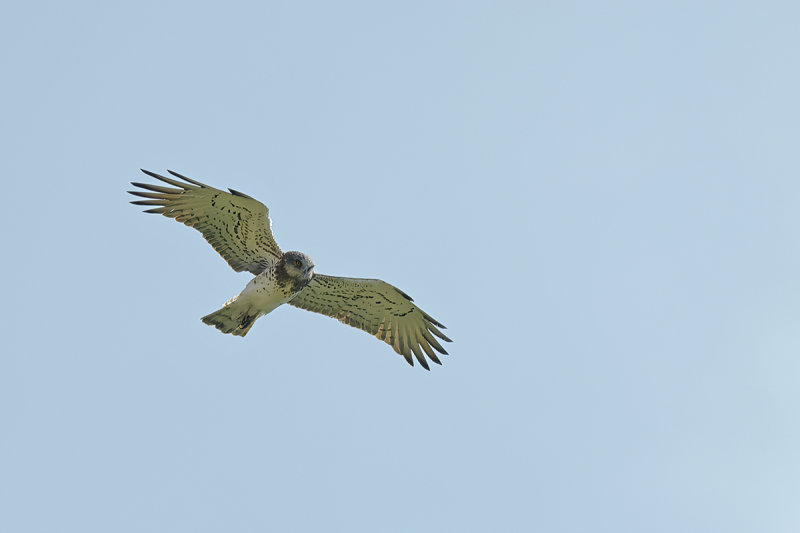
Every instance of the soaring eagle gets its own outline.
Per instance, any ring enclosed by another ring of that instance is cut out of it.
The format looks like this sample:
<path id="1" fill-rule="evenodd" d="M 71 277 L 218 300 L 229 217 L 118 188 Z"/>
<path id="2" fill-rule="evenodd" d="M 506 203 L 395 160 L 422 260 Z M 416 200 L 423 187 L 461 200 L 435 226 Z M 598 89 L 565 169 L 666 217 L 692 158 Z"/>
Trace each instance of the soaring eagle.
<path id="1" fill-rule="evenodd" d="M 236 272 L 247 271 L 255 275 L 241 293 L 231 299 L 220 309 L 202 318 L 203 323 L 214 326 L 222 332 L 244 337 L 257 319 L 285 303 L 335 318 L 343 323 L 363 330 L 386 342 L 412 366 L 415 358 L 424 368 L 430 370 L 425 355 L 434 363 L 442 364 L 436 353 L 447 354 L 436 338 L 453 342 L 437 328 L 447 328 L 419 308 L 405 292 L 381 280 L 338 277 L 314 273 L 314 262 L 305 254 L 295 251 L 282 252 L 274 239 L 267 207 L 256 199 L 232 189 L 227 192 L 209 186 L 169 170 L 174 179 L 142 169 L 144 173 L 171 186 L 131 182 L 141 190 L 127 192 L 146 199 L 130 202 L 137 205 L 154 206 L 144 212 L 162 214 L 198 230 Z"/>

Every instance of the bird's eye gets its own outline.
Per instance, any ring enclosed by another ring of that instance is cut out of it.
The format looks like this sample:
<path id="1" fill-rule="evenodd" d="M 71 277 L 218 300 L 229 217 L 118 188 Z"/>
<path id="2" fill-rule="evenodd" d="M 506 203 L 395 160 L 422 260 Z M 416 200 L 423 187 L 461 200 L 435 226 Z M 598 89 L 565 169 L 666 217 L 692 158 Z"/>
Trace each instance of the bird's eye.
<path id="1" fill-rule="evenodd" d="M 299 268 L 300 266 L 301 268 L 302 262 L 298 259 L 296 259 L 295 262 L 295 266 Z"/>

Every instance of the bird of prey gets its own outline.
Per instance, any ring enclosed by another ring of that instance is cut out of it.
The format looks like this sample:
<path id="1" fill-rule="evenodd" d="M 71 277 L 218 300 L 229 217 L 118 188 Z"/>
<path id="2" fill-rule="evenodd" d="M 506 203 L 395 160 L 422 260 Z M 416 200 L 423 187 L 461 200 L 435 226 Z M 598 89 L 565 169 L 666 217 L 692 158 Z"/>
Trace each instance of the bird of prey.
<path id="1" fill-rule="evenodd" d="M 244 337 L 258 318 L 269 313 L 284 303 L 335 318 L 343 323 L 363 330 L 386 342 L 412 366 L 415 358 L 424 368 L 430 370 L 425 355 L 434 363 L 442 364 L 435 352 L 448 354 L 436 339 L 453 342 L 437 328 L 447 328 L 415 305 L 411 297 L 399 289 L 381 280 L 339 277 L 314 273 L 314 262 L 306 254 L 295 251 L 282 252 L 273 237 L 268 208 L 256 199 L 232 189 L 228 192 L 214 188 L 169 170 L 174 179 L 142 169 L 144 173 L 171 186 L 132 182 L 139 190 L 127 192 L 143 199 L 130 202 L 137 205 L 152 206 L 144 212 L 162 214 L 198 230 L 236 272 L 247 271 L 255 275 L 240 294 L 230 300 L 220 309 L 201 318 L 204 323 L 214 326 L 222 332 Z"/>

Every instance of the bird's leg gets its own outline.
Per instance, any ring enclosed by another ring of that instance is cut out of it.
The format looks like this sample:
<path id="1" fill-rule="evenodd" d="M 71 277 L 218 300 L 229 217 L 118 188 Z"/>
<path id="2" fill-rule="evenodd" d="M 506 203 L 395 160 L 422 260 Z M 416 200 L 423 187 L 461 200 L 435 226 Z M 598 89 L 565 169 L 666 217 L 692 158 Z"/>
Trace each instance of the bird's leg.
<path id="1" fill-rule="evenodd" d="M 242 319 L 241 323 L 239 324 L 238 329 L 245 329 L 253 322 L 254 316 L 252 315 L 246 314 Z"/>

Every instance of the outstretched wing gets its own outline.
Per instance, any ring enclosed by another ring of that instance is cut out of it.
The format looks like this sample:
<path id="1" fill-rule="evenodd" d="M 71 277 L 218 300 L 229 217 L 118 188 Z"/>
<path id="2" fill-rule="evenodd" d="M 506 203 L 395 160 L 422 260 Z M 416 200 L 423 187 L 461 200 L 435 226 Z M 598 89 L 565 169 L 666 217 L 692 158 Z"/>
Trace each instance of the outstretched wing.
<path id="1" fill-rule="evenodd" d="M 257 275 L 273 262 L 281 258 L 282 253 L 273 236 L 267 207 L 259 201 L 232 189 L 227 192 L 211 187 L 172 171 L 168 171 L 183 182 L 142 169 L 144 173 L 176 188 L 135 182 L 131 184 L 150 192 L 132 191 L 128 193 L 148 199 L 130 202 L 137 205 L 158 206 L 144 211 L 148 213 L 159 213 L 199 230 L 205 238 L 236 272 L 249 271 Z"/>
<path id="2" fill-rule="evenodd" d="M 430 369 L 422 351 L 435 363 L 442 364 L 433 349 L 442 354 L 447 354 L 434 336 L 448 342 L 453 342 L 436 327 L 447 329 L 414 304 L 412 298 L 395 287 L 381 280 L 348 278 L 315 274 L 309 284 L 287 303 L 294 306 L 333 317 L 346 324 L 366 331 L 387 343 L 413 366 L 412 352 L 422 366 Z"/>

